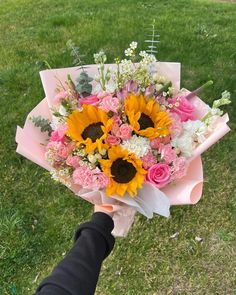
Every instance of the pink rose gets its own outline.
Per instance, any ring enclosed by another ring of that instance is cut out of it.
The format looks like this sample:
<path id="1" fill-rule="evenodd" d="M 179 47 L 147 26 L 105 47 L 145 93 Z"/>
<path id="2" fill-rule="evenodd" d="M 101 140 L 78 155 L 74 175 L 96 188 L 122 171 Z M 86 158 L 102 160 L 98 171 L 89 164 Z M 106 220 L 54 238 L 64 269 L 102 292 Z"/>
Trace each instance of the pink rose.
<path id="1" fill-rule="evenodd" d="M 61 158 L 66 159 L 69 155 L 70 151 L 68 147 L 62 144 L 62 146 L 61 144 L 57 151 L 57 155 Z"/>
<path id="2" fill-rule="evenodd" d="M 122 124 L 119 128 L 119 129 L 116 135 L 122 139 L 123 140 L 127 140 L 131 138 L 132 137 L 132 133 L 133 129 L 130 125 L 126 124 Z"/>
<path id="3" fill-rule="evenodd" d="M 162 188 L 163 187 L 170 182 L 171 169 L 170 169 L 169 165 L 162 163 L 158 163 L 149 168 L 148 172 L 146 175 L 146 181 L 151 183 L 158 188 Z"/>
<path id="4" fill-rule="evenodd" d="M 176 113 L 179 115 L 182 122 L 185 122 L 189 120 L 194 120 L 194 115 L 195 109 L 193 105 L 184 97 L 175 97 L 177 98 L 172 98 L 168 99 L 168 104 L 169 106 L 172 105 L 171 109 L 170 107 L 170 112 Z"/>
<path id="5" fill-rule="evenodd" d="M 113 135 L 108 134 L 106 138 L 106 140 L 105 140 L 108 145 L 119 145 L 120 143 L 120 138 L 117 137 Z"/>
<path id="6" fill-rule="evenodd" d="M 64 99 L 69 95 L 67 91 L 62 91 L 58 93 L 53 99 L 53 103 L 56 104 L 60 104 L 63 99 Z"/>
<path id="7" fill-rule="evenodd" d="M 60 125 L 58 129 L 52 132 L 50 139 L 50 141 L 60 142 L 64 143 L 65 136 L 68 128 L 67 125 Z"/>
<path id="8" fill-rule="evenodd" d="M 69 155 L 66 161 L 66 164 L 69 166 L 71 166 L 75 168 L 79 167 L 80 163 L 80 157 L 76 156 L 73 156 Z"/>
<path id="9" fill-rule="evenodd" d="M 170 144 L 165 145 L 161 144 L 159 148 L 159 153 L 161 154 L 161 158 L 168 164 L 169 164 L 175 160 L 177 156 L 175 151 Z"/>
<path id="10" fill-rule="evenodd" d="M 111 131 L 113 134 L 114 135 L 116 135 L 118 133 L 119 129 L 119 127 L 122 123 L 122 122 L 119 116 L 117 115 L 113 115 L 112 120 L 113 118 L 113 122 L 112 126 Z"/>
<path id="11" fill-rule="evenodd" d="M 122 121 L 120 117 L 116 114 L 115 113 L 112 117 L 114 123 L 115 123 L 120 126 L 122 123 Z"/>
<path id="12" fill-rule="evenodd" d="M 84 98 L 81 98 L 79 101 L 80 105 L 82 106 L 83 104 L 90 105 L 96 105 L 100 103 L 101 101 L 100 97 L 99 99 L 98 96 L 94 95 L 91 95 Z"/>
<path id="13" fill-rule="evenodd" d="M 173 112 L 169 114 L 169 116 L 172 121 L 171 126 L 170 124 L 169 128 L 171 135 L 172 139 L 174 137 L 178 137 L 182 132 L 183 127 L 182 126 L 181 119 L 180 121 L 180 116 L 176 113 Z"/>
<path id="14" fill-rule="evenodd" d="M 113 97 L 109 94 L 108 94 L 104 97 L 103 97 L 100 103 L 99 107 L 105 111 L 106 112 L 113 111 L 111 112 L 117 113 L 117 112 L 120 107 L 120 101 L 117 97 Z"/>
<path id="15" fill-rule="evenodd" d="M 147 170 L 152 166 L 157 163 L 157 159 L 156 158 L 152 153 L 150 150 L 147 154 L 142 157 L 141 158 L 143 166 L 143 168 Z"/>

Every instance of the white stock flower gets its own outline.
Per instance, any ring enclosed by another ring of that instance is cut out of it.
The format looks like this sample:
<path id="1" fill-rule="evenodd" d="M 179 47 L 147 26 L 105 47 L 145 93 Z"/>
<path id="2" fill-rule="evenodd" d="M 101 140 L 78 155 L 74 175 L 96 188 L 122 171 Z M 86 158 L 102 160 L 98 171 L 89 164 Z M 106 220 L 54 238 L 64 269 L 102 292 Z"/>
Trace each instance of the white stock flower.
<path id="1" fill-rule="evenodd" d="M 123 142 L 121 145 L 124 149 L 128 150 L 130 153 L 134 153 L 138 158 L 143 157 L 150 149 L 150 142 L 148 138 L 143 137 L 135 135 L 134 134 L 131 138 L 131 139 L 124 141 Z"/>
<path id="2" fill-rule="evenodd" d="M 214 101 L 213 104 L 213 109 L 218 108 L 221 106 L 226 105 L 231 103 L 230 96 L 230 92 L 228 92 L 227 90 L 223 92 L 222 93 L 221 95 L 223 96 L 219 99 Z"/>
<path id="3" fill-rule="evenodd" d="M 191 157 L 193 153 L 193 141 L 191 135 L 190 135 L 187 133 L 183 133 L 180 137 L 176 137 L 172 139 L 171 143 L 174 148 L 181 151 L 182 155 L 188 158 L 189 157 Z"/>
<path id="4" fill-rule="evenodd" d="M 204 122 L 203 122 L 199 120 L 194 121 L 188 120 L 190 121 L 184 122 L 182 123 L 183 129 L 183 133 L 182 131 L 181 136 L 177 137 L 172 140 L 172 145 L 176 148 L 180 150 L 184 157 L 191 157 L 193 153 L 193 151 L 195 147 L 198 143 L 202 143 L 205 139 L 205 137 L 208 131 L 207 127 Z"/>

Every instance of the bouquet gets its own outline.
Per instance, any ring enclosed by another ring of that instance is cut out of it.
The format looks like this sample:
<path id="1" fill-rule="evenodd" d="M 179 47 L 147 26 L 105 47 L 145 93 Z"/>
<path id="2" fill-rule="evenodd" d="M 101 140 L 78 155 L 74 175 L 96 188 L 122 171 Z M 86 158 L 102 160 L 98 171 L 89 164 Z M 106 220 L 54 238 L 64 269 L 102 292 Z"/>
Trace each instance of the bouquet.
<path id="1" fill-rule="evenodd" d="M 213 82 L 209 81 L 193 92 L 180 88 L 180 64 L 158 62 L 152 52 L 143 51 L 137 52 L 137 42 L 132 42 L 125 52 L 126 59 L 115 59 L 115 64 L 106 64 L 106 54 L 102 51 L 94 55 L 95 64 L 83 66 L 78 56 L 78 66 L 73 68 L 46 70 L 40 73 L 46 96 L 28 116 L 24 128 L 17 127 L 16 140 L 18 144 L 17 152 L 49 170 L 53 179 L 64 184 L 77 195 L 94 204 L 102 206 L 107 210 L 115 212 L 114 217 L 115 225 L 114 234 L 121 236 L 127 234 L 136 211 L 150 218 L 156 213 L 168 217 L 170 205 L 197 203 L 202 193 L 203 175 L 200 155 L 229 131 L 227 114 L 224 115 L 220 107 L 230 102 L 230 94 L 224 90 L 220 99 L 214 101 L 212 107 L 205 104 L 197 95 Z M 73 44 L 69 44 L 74 49 Z"/>

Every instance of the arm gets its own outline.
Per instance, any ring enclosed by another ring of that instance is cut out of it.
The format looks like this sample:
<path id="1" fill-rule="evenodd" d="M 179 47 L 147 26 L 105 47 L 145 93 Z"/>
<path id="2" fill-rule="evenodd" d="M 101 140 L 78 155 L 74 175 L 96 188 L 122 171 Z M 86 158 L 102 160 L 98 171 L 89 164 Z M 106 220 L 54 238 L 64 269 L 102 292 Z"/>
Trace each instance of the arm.
<path id="1" fill-rule="evenodd" d="M 112 218 L 106 214 L 101 212 L 97 212 L 93 214 L 91 221 L 83 224 L 78 229 L 75 236 L 75 243 L 73 247 L 66 256 L 56 267 L 50 276 L 45 279 L 39 286 L 35 295 L 90 295 L 94 294 L 101 266 L 102 262 L 110 253 L 114 245 L 114 238 L 111 234 L 114 224 Z"/>

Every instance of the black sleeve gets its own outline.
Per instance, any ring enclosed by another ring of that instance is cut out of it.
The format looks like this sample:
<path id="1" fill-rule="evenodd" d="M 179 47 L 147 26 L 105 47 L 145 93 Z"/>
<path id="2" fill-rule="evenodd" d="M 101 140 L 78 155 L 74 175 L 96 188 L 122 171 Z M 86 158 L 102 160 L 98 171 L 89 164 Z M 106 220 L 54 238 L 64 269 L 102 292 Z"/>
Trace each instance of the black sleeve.
<path id="1" fill-rule="evenodd" d="M 105 213 L 98 212 L 93 214 L 91 221 L 81 225 L 77 231 L 75 237 L 75 243 L 73 247 L 66 256 L 56 267 L 50 276 L 43 280 L 36 292 L 35 295 L 90 295 L 94 294 L 102 262 L 110 253 L 113 248 L 115 240 L 111 233 L 111 232 L 114 227 L 113 219 Z"/>

